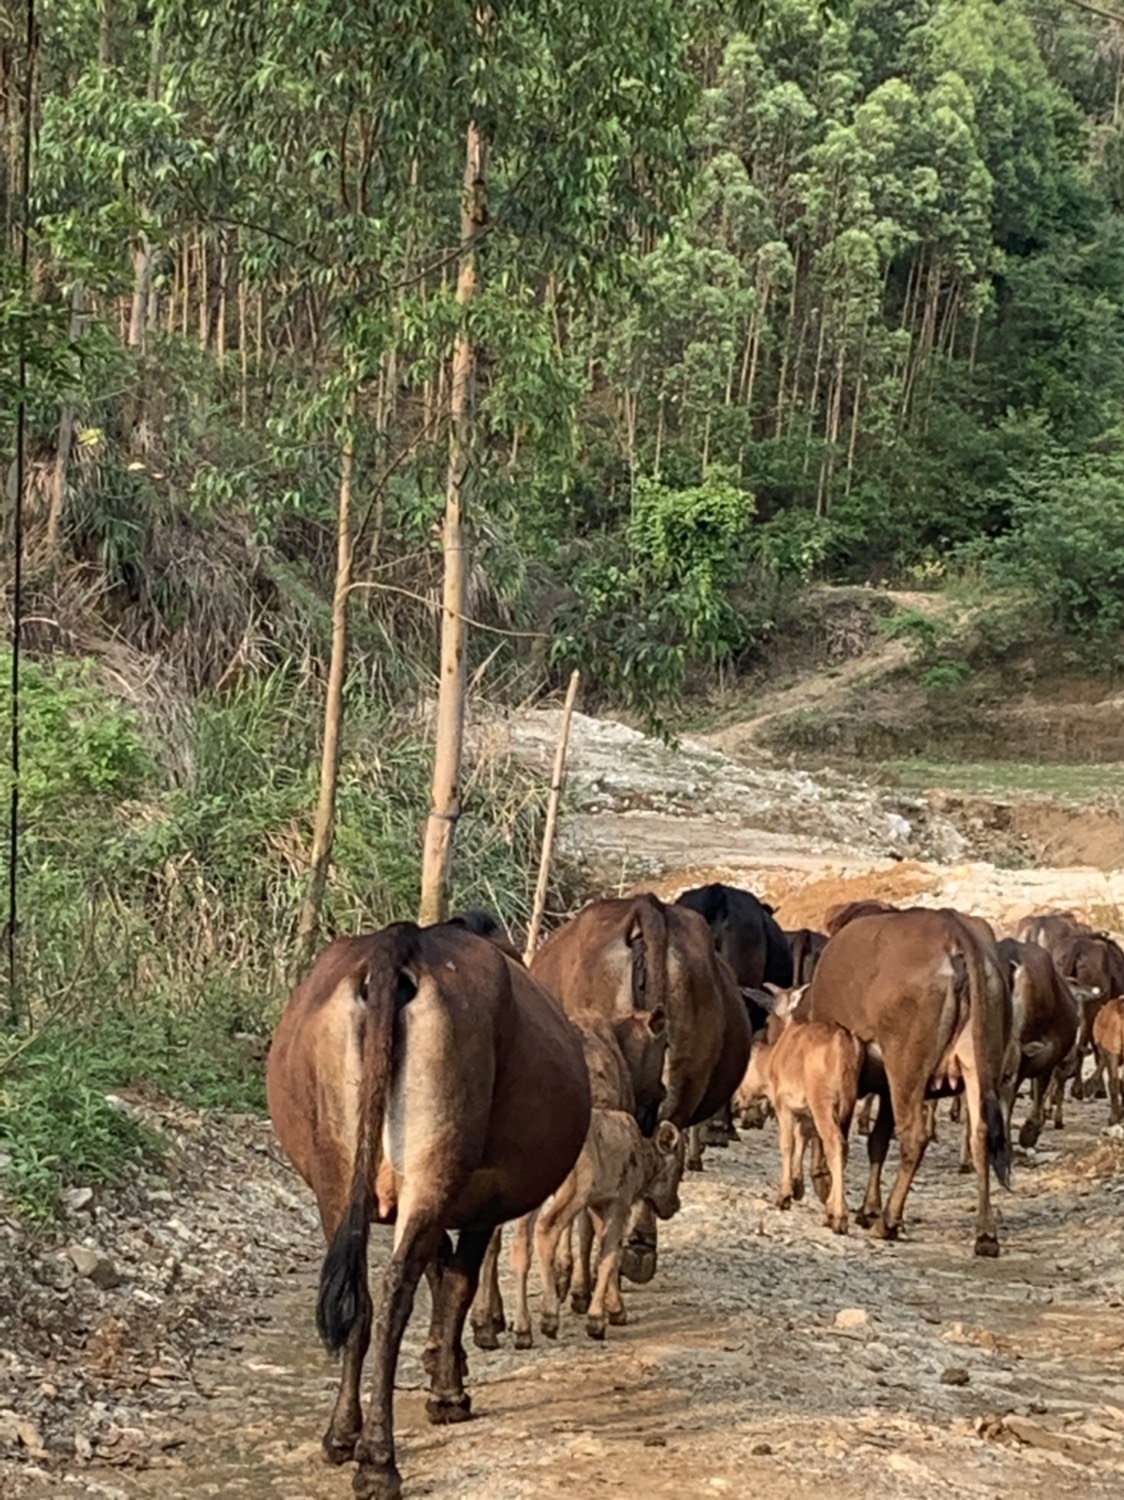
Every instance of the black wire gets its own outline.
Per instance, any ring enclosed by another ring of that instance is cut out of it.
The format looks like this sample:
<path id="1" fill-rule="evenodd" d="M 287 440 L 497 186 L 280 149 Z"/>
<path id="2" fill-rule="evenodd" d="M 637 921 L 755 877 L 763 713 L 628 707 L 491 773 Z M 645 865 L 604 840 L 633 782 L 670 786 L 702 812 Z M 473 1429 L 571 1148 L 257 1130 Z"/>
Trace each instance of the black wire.
<path id="1" fill-rule="evenodd" d="M 9 1019 L 14 1026 L 22 1021 L 17 948 L 18 916 L 19 795 L 20 767 L 20 658 L 22 615 L 23 519 L 26 454 L 27 358 L 28 310 L 25 306 L 19 324 L 17 364 L 17 394 L 15 448 L 15 491 L 13 511 L 13 540 L 14 556 L 10 695 L 11 707 L 11 788 L 9 838 L 7 950 L 9 991 Z M 22 182 L 19 250 L 20 296 L 29 297 L 30 193 L 34 82 L 37 42 L 35 0 L 26 0 L 26 41 L 22 136 Z"/>

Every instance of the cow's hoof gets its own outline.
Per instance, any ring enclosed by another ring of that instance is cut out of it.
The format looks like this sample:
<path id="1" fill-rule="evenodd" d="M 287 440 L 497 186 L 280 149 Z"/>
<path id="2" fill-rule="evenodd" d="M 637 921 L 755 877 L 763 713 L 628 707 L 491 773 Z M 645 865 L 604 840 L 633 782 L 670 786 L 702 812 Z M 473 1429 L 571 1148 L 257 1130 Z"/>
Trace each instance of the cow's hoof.
<path id="1" fill-rule="evenodd" d="M 881 1213 L 870 1225 L 870 1232 L 873 1237 L 881 1240 L 892 1241 L 899 1239 L 900 1225 L 889 1223 Z"/>
<path id="2" fill-rule="evenodd" d="M 606 1320 L 602 1317 L 588 1317 L 586 1323 L 586 1333 L 589 1338 L 599 1341 L 604 1341 L 606 1332 Z"/>
<path id="3" fill-rule="evenodd" d="M 471 1399 L 466 1393 L 457 1398 L 431 1398 L 426 1401 L 426 1412 L 429 1422 L 433 1425 L 454 1425 L 472 1420 Z"/>
<path id="4" fill-rule="evenodd" d="M 855 1221 L 858 1226 L 865 1229 L 870 1229 L 879 1215 L 864 1206 L 855 1214 Z"/>
<path id="5" fill-rule="evenodd" d="M 402 1492 L 401 1478 L 396 1467 L 391 1469 L 358 1469 L 353 1481 L 353 1490 L 358 1500 L 401 1500 Z"/>
<path id="6" fill-rule="evenodd" d="M 657 1268 L 657 1246 L 641 1242 L 627 1245 L 621 1254 L 620 1273 L 622 1277 L 637 1285 L 645 1284 L 652 1280 Z"/>
<path id="7" fill-rule="evenodd" d="M 974 1252 L 976 1256 L 987 1258 L 997 1258 L 1001 1252 L 997 1236 L 990 1234 L 986 1235 L 978 1235 L 975 1241 Z"/>
<path id="8" fill-rule="evenodd" d="M 613 1326 L 626 1326 L 628 1319 L 626 1310 L 622 1307 L 618 1309 L 610 1310 L 607 1315 L 608 1323 Z"/>
<path id="9" fill-rule="evenodd" d="M 588 1310 L 590 1303 L 590 1297 L 588 1293 L 580 1293 L 576 1292 L 571 1295 L 570 1301 L 570 1305 L 573 1312 L 578 1315 L 584 1315 Z"/>
<path id="10" fill-rule="evenodd" d="M 557 1339 L 559 1328 L 559 1320 L 557 1316 L 549 1315 L 543 1315 L 540 1320 L 540 1329 L 544 1336 L 552 1340 Z"/>
<path id="11" fill-rule="evenodd" d="M 1102 1085 L 1099 1085 L 1095 1088 L 1093 1097 L 1097 1100 L 1102 1100 L 1108 1097 L 1106 1088 Z"/>
<path id="12" fill-rule="evenodd" d="M 802 1178 L 794 1181 L 792 1189 L 792 1201 L 802 1201 L 805 1194 L 805 1185 Z"/>
<path id="13" fill-rule="evenodd" d="M 372 1462 L 368 1459 L 360 1458 L 359 1466 L 353 1480 L 353 1491 L 360 1500 L 401 1500 L 402 1490 L 401 1476 L 393 1459 L 381 1462 Z"/>
<path id="14" fill-rule="evenodd" d="M 700 1172 L 703 1170 L 703 1164 L 701 1156 L 693 1158 L 689 1158 L 686 1162 L 685 1167 L 687 1171 Z"/>
<path id="15" fill-rule="evenodd" d="M 1019 1130 L 1018 1143 L 1022 1149 L 1031 1149 L 1035 1147 L 1040 1135 L 1041 1128 L 1037 1121 L 1027 1119 Z"/>
<path id="16" fill-rule="evenodd" d="M 527 1329 L 525 1330 L 516 1330 L 514 1334 L 514 1348 L 517 1350 L 525 1350 L 533 1347 L 533 1339 L 531 1330 Z"/>
<path id="17" fill-rule="evenodd" d="M 339 1438 L 328 1432 L 322 1438 L 322 1452 L 326 1462 L 334 1466 L 339 1466 L 352 1461 L 355 1456 L 355 1451 L 360 1436 L 359 1432 Z"/>
<path id="18" fill-rule="evenodd" d="M 484 1323 L 473 1324 L 472 1331 L 474 1344 L 481 1350 L 492 1351 L 496 1350 L 500 1347 L 494 1321 L 490 1319 Z M 432 1374 L 432 1370 L 425 1366 L 427 1374 Z"/>
<path id="19" fill-rule="evenodd" d="M 824 1222 L 825 1226 L 837 1234 L 842 1235 L 848 1234 L 848 1217 L 845 1215 L 837 1219 L 834 1215 L 828 1214 Z"/>
<path id="20" fill-rule="evenodd" d="M 783 1211 L 791 1208 L 793 1200 L 793 1194 L 788 1194 L 778 1193 L 775 1203 L 776 1208 Z"/>
<path id="21" fill-rule="evenodd" d="M 1061 1118 L 1055 1118 L 1053 1124 L 1054 1130 L 1059 1130 L 1064 1129 L 1064 1120 Z"/>
<path id="22" fill-rule="evenodd" d="M 962 1175 L 970 1175 L 974 1169 L 972 1162 L 968 1161 L 960 1161 L 958 1168 L 958 1172 Z"/>
<path id="23" fill-rule="evenodd" d="M 491 1321 L 493 1329 L 497 1334 L 501 1334 L 505 1332 L 507 1328 L 506 1318 L 503 1312 L 499 1312 L 492 1315 Z"/>

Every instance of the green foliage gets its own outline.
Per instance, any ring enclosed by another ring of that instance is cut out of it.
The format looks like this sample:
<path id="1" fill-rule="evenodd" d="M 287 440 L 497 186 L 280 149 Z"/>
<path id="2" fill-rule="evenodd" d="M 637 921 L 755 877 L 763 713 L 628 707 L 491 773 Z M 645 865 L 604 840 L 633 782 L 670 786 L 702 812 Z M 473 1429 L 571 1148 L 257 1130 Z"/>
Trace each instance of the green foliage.
<path id="1" fill-rule="evenodd" d="M 1117 640 L 1124 629 L 1124 456 L 1115 446 L 1113 451 L 1093 454 L 1077 460 L 1061 453 L 1048 456 L 1030 470 L 1012 476 L 1001 497 L 1012 517 L 1012 529 L 984 554 L 985 571 L 995 582 L 1025 592 L 1058 629 L 1082 636 L 1103 646 Z"/>
<path id="2" fill-rule="evenodd" d="M 711 470 L 699 485 L 677 490 L 652 479 L 637 479 L 627 537 L 631 554 L 627 566 L 594 558 L 572 575 L 573 600 L 554 617 L 553 661 L 564 667 L 580 667 L 594 696 L 624 701 L 646 715 L 651 723 L 662 724 L 661 705 L 677 693 L 690 669 L 713 668 L 731 660 L 752 641 L 751 619 L 734 601 L 735 590 L 746 580 L 753 532 L 754 500 L 723 471 Z"/>

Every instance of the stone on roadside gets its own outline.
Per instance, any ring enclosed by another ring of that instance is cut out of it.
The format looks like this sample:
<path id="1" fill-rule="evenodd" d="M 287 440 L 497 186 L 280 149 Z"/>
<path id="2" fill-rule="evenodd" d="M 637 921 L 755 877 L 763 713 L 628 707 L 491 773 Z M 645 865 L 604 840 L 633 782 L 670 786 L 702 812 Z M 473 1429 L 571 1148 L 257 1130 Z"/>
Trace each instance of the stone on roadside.
<path id="1" fill-rule="evenodd" d="M 74 1266 L 79 1276 L 86 1278 L 101 1290 L 108 1290 L 120 1284 L 121 1276 L 112 1262 L 100 1252 L 78 1244 L 73 1244 L 66 1247 L 65 1254 Z"/>
<path id="2" fill-rule="evenodd" d="M 841 1330 L 850 1330 L 864 1327 L 869 1324 L 869 1314 L 866 1309 L 858 1307 L 841 1308 L 835 1315 L 834 1324 L 835 1328 Z"/>

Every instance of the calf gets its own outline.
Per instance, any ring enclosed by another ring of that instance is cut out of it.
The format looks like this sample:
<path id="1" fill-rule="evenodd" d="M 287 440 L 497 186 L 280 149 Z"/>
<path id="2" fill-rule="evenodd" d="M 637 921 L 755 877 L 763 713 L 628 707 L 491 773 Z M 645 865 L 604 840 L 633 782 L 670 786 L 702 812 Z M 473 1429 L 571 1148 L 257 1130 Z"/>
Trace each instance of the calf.
<path id="1" fill-rule="evenodd" d="M 542 1306 L 540 1326 L 547 1338 L 558 1336 L 560 1293 L 554 1257 L 562 1236 L 582 1211 L 589 1213 L 599 1244 L 597 1275 L 587 1312 L 586 1333 L 593 1339 L 604 1339 L 606 1323 L 623 1324 L 626 1320 L 619 1284 L 619 1269 L 625 1229 L 632 1206 L 640 1200 L 650 1206 L 659 1218 L 670 1219 L 679 1209 L 678 1189 L 683 1169 L 682 1136 L 670 1121 L 660 1123 L 652 1140 L 645 1140 L 632 1116 L 622 1111 L 593 1109 L 587 1138 L 575 1166 L 549 1203 L 540 1210 L 533 1234 L 542 1285 Z M 527 1295 L 530 1235 L 525 1231 L 514 1243 L 513 1258 L 517 1289 L 515 1332 L 516 1348 L 530 1347 L 531 1334 Z"/>
<path id="2" fill-rule="evenodd" d="M 776 1205 L 783 1209 L 803 1195 L 802 1160 L 809 1127 L 818 1135 L 831 1177 L 825 1224 L 839 1234 L 847 1233 L 848 1217 L 845 1196 L 845 1173 L 848 1134 L 857 1098 L 864 1048 L 845 1027 L 829 1023 L 794 1021 L 785 1026 L 775 1042 L 757 1040 L 736 1099 L 741 1108 L 762 1097 L 768 1098 L 778 1118 L 781 1155 L 781 1181 Z"/>
<path id="3" fill-rule="evenodd" d="M 405 922 L 371 935 L 337 939 L 324 950 L 289 1000 L 270 1049 L 266 1080 L 270 1112 L 281 1146 L 316 1196 L 328 1248 L 321 1275 L 316 1324 L 329 1351 L 343 1351 L 342 1382 L 323 1445 L 330 1462 L 359 1461 L 353 1489 L 364 1500 L 398 1500 L 402 1487 L 394 1450 L 393 1391 L 399 1349 L 421 1274 L 429 1278 L 433 1312 L 424 1360 L 431 1378 L 430 1421 L 459 1422 L 470 1416 L 461 1333 L 494 1226 L 528 1212 L 560 1185 L 580 1153 L 590 1120 L 590 1087 L 579 1034 L 552 998 L 510 957 L 463 926 L 445 924 L 423 929 Z M 367 1241 L 372 1220 L 395 1225 L 393 1244 L 374 1307 L 367 1282 Z M 362 1365 L 373 1336 L 375 1364 L 371 1398 L 365 1421 L 358 1401 Z M 460 1230 L 455 1250 L 447 1231 Z"/>
<path id="4" fill-rule="evenodd" d="M 1124 1060 L 1124 997 L 1108 1000 L 1101 1008 L 1093 1021 L 1092 1034 L 1098 1057 L 1106 1070 L 1110 1105 L 1109 1124 L 1119 1122 L 1124 1116 L 1121 1091 L 1120 1070 Z"/>
<path id="5" fill-rule="evenodd" d="M 595 1109 L 623 1111 L 635 1117 L 643 1136 L 650 1136 L 656 1128 L 658 1108 L 664 1096 L 662 1074 L 667 1048 L 666 1017 L 661 1007 L 651 1011 L 636 1010 L 610 1020 L 588 1011 L 576 1019 L 590 1080 L 592 1105 Z M 502 1247 L 502 1230 L 497 1227 L 485 1257 L 471 1319 L 475 1346 L 488 1351 L 499 1348 L 498 1335 L 506 1326 L 498 1275 L 499 1258 Z M 535 1210 L 518 1221 L 513 1230 L 513 1266 L 519 1261 L 521 1243 L 528 1244 L 535 1220 Z M 569 1233 L 563 1241 L 559 1276 L 568 1288 L 573 1269 Z M 575 1309 L 583 1311 L 588 1304 L 588 1273 L 575 1287 Z M 584 1214 L 579 1225 L 583 1246 L 589 1237 Z M 583 1272 L 588 1272 L 588 1253 L 582 1263 Z"/>

